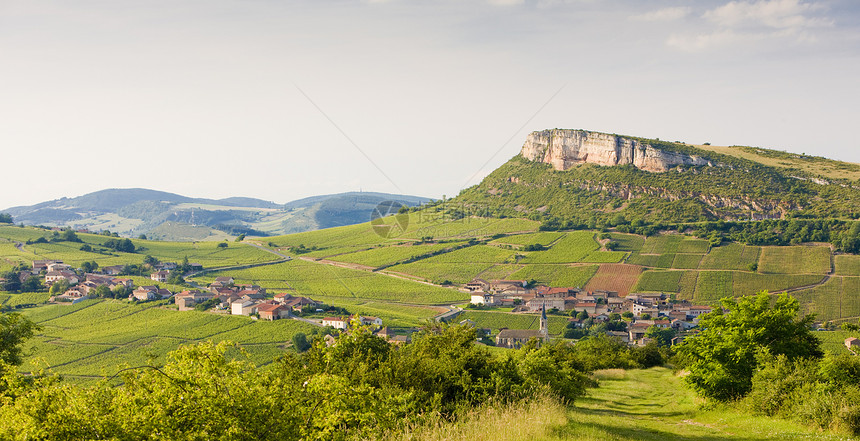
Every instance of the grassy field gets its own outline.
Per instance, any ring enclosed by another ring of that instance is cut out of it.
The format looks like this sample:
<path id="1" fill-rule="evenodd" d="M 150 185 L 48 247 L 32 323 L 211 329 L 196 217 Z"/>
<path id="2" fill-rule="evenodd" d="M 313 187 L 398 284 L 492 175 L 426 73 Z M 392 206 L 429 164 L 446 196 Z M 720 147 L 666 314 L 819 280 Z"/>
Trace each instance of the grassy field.
<path id="1" fill-rule="evenodd" d="M 826 246 L 803 246 L 773 247 L 769 246 L 762 248 L 758 271 L 762 273 L 777 274 L 825 274 L 831 271 L 831 255 L 830 248 Z"/>
<path id="2" fill-rule="evenodd" d="M 597 272 L 598 265 L 573 266 L 569 265 L 547 265 L 536 264 L 532 265 L 528 265 L 509 276 L 514 280 L 535 280 L 540 283 L 552 287 L 584 287 L 591 277 Z"/>
<path id="3" fill-rule="evenodd" d="M 338 255 L 329 259 L 331 260 L 354 263 L 374 267 L 389 265 L 409 259 L 418 256 L 454 247 L 464 242 L 457 242 L 451 243 L 419 245 L 390 246 L 375 248 L 364 251 Z"/>
<path id="4" fill-rule="evenodd" d="M 156 303 L 138 304 L 109 300 L 90 300 L 74 305 L 49 305 L 23 310 L 26 315 L 44 327 L 31 344 L 30 355 L 21 369 L 27 371 L 46 365 L 66 377 L 83 381 L 96 380 L 99 376 L 114 374 L 120 365 L 129 364 L 133 366 L 148 363 L 150 359 L 159 359 L 182 344 L 208 339 L 216 341 L 229 340 L 241 343 L 258 365 L 270 362 L 290 340 L 296 332 L 311 332 L 314 326 L 289 319 L 272 322 L 254 321 L 246 317 L 226 316 L 193 311 L 181 312 L 159 307 Z"/>
<path id="5" fill-rule="evenodd" d="M 676 235 L 658 235 L 656 236 L 651 236 L 646 239 L 641 251 L 642 254 L 672 254 L 677 253 L 681 242 L 685 240 L 684 236 Z"/>
<path id="6" fill-rule="evenodd" d="M 860 277 L 860 256 L 854 255 L 839 255 L 835 256 L 834 255 L 836 274 L 846 276 L 851 276 Z"/>
<path id="7" fill-rule="evenodd" d="M 577 402 L 567 415 L 568 421 L 545 435 L 527 439 L 540 440 L 561 440 L 572 439 L 586 441 L 620 440 L 697 440 L 701 441 L 744 440 L 748 441 L 797 439 L 812 440 L 841 440 L 850 438 L 823 433 L 791 421 L 753 415 L 732 407 L 712 407 L 707 410 L 700 408 L 700 401 L 689 388 L 684 386 L 682 380 L 666 368 L 654 368 L 646 370 L 616 370 L 597 372 L 601 387 L 589 390 L 589 395 Z"/>
<path id="8" fill-rule="evenodd" d="M 522 234 L 507 236 L 493 241 L 493 243 L 516 245 L 533 245 L 535 244 L 548 245 L 562 237 L 565 233 L 551 232 L 540 232 L 536 233 Z"/>
<path id="9" fill-rule="evenodd" d="M 555 242 L 549 250 L 543 251 L 529 252 L 525 258 L 520 262 L 524 263 L 570 263 L 581 262 L 590 253 L 598 250 L 600 246 L 594 239 L 594 233 L 589 231 L 578 231 L 568 233 L 565 237 Z"/>
<path id="10" fill-rule="evenodd" d="M 288 262 L 249 269 L 207 273 L 204 277 L 199 278 L 200 282 L 209 283 L 219 276 L 232 276 L 239 283 L 254 283 L 276 292 L 287 292 L 311 297 L 320 296 L 382 300 L 405 303 L 430 304 L 452 302 L 468 299 L 468 296 L 453 289 L 440 288 L 365 271 L 344 268 L 301 260 L 295 260 Z"/>
<path id="11" fill-rule="evenodd" d="M 701 269 L 737 270 L 748 270 L 750 265 L 758 263 L 761 247 L 751 246 L 735 243 L 728 243 L 715 248 L 711 248 L 709 253 L 704 256 L 699 267 Z"/>
<path id="12" fill-rule="evenodd" d="M 680 271 L 668 271 L 652 270 L 643 273 L 634 287 L 632 291 L 639 292 L 680 292 L 680 280 L 684 272 Z"/>
<path id="13" fill-rule="evenodd" d="M 491 268 L 496 264 L 509 264 L 514 262 L 515 251 L 487 245 L 477 245 L 406 264 L 396 265 L 388 269 L 392 271 L 411 275 L 431 281 L 439 282 L 447 280 L 456 283 L 463 284 L 468 282 L 481 273 Z"/>
<path id="14" fill-rule="evenodd" d="M 674 255 L 674 258 L 671 267 L 677 269 L 697 269 L 699 266 L 703 258 L 703 254 L 679 254 Z"/>
<path id="15" fill-rule="evenodd" d="M 638 252 L 644 247 L 645 239 L 641 236 L 632 234 L 618 233 L 610 233 L 611 240 L 619 244 L 615 249 L 619 251 Z"/>

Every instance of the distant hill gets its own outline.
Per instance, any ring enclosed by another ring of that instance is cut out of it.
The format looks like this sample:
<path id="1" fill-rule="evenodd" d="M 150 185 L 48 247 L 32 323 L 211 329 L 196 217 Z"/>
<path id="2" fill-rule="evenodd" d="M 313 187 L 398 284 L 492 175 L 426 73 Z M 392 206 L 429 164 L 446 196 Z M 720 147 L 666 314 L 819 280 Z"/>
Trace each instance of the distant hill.
<path id="1" fill-rule="evenodd" d="M 460 209 L 497 217 L 524 217 L 545 221 L 553 219 L 590 227 L 612 224 L 614 220 L 653 223 L 680 223 L 725 220 L 812 218 L 859 219 L 860 212 L 860 165 L 823 158 L 752 147 L 713 147 L 577 130 L 552 129 L 532 133 L 527 138 L 520 153 L 485 178 L 480 184 L 467 189 L 452 201 Z"/>
<path id="2" fill-rule="evenodd" d="M 147 189 L 107 189 L 72 198 L 63 198 L 28 206 L 14 207 L 1 211 L 12 215 L 16 223 L 65 227 L 95 231 L 109 230 L 128 237 L 144 234 L 150 237 L 165 240 L 189 240 L 243 234 L 262 236 L 284 234 L 359 223 L 368 221 L 371 211 L 380 201 L 393 200 L 407 206 L 416 206 L 432 200 L 428 198 L 380 193 L 351 192 L 339 194 L 315 196 L 283 204 L 246 197 L 233 197 L 221 199 L 193 198 L 171 193 Z"/>

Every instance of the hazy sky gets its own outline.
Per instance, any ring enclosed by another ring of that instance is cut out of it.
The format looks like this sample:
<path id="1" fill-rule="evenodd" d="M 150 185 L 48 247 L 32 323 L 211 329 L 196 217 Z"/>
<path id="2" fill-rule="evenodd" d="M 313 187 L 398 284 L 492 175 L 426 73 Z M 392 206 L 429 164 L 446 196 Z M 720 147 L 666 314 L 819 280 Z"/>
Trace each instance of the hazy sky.
<path id="1" fill-rule="evenodd" d="M 0 185 L 0 208 L 80 195 L 105 188 L 145 187 L 197 197 L 251 196 L 282 203 L 309 195 L 358 190 L 403 193 L 432 197 L 453 196 L 519 152 L 528 132 L 548 128 L 578 128 L 695 143 L 752 145 L 860 162 L 860 3 L 855 0 L 633 1 L 569 0 L 336 1 L 214 0 L 79 1 L 0 0 Z"/>

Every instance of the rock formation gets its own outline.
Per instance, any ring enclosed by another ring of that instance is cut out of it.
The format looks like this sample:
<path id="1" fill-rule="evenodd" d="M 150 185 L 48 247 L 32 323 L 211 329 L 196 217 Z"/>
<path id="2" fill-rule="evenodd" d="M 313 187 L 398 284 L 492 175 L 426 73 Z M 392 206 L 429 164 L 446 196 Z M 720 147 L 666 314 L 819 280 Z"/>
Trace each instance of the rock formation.
<path id="1" fill-rule="evenodd" d="M 677 166 L 714 166 L 707 158 L 659 149 L 637 140 L 609 134 L 581 130 L 559 129 L 531 132 L 522 148 L 521 155 L 529 160 L 549 163 L 557 170 L 566 170 L 577 164 L 590 163 L 606 166 L 624 165 L 629 164 L 646 171 L 655 172 L 663 172 Z"/>

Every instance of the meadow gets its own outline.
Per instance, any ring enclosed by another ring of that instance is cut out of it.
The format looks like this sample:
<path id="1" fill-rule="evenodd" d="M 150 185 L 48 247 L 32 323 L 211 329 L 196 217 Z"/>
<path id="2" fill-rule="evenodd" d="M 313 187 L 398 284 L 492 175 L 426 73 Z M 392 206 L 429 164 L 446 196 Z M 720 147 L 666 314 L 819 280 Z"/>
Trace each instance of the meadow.
<path id="1" fill-rule="evenodd" d="M 561 263 L 574 263 L 583 261 L 588 254 L 598 250 L 601 246 L 594 240 L 595 233 L 588 231 L 576 231 L 567 233 L 565 236 L 553 244 L 548 250 L 540 251 L 527 252 L 526 256 L 520 263 L 534 264 Z"/>
<path id="2" fill-rule="evenodd" d="M 831 272 L 831 253 L 829 247 L 821 246 L 799 246 L 777 247 L 768 246 L 762 248 L 758 271 L 762 273 L 777 274 L 825 274 Z"/>

